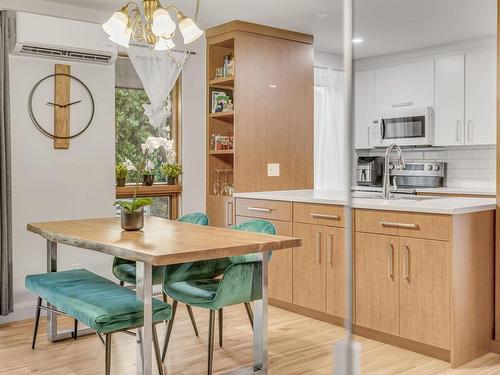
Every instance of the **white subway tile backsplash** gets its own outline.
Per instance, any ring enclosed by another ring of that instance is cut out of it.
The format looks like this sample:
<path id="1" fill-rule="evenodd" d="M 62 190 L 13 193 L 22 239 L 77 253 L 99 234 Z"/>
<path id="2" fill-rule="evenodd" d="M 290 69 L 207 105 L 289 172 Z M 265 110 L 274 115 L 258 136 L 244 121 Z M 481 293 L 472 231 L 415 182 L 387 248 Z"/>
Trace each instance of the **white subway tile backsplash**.
<path id="1" fill-rule="evenodd" d="M 460 169 L 448 169 L 447 173 L 447 177 L 452 178 L 469 178 L 473 179 L 475 177 L 474 170 L 475 169 L 470 169 L 462 168 Z"/>
<path id="2" fill-rule="evenodd" d="M 448 169 L 458 169 L 462 168 L 462 165 L 463 161 L 461 160 L 450 160 L 446 161 L 447 165 L 446 163 Z"/>
<path id="3" fill-rule="evenodd" d="M 478 178 L 491 179 L 495 179 L 496 177 L 496 169 L 476 169 L 475 172 L 475 177 Z"/>
<path id="4" fill-rule="evenodd" d="M 423 160 L 424 159 L 429 160 L 440 161 L 444 161 L 448 159 L 448 152 L 444 151 L 428 151 L 422 154 L 424 154 Z"/>
<path id="5" fill-rule="evenodd" d="M 452 160 L 457 159 L 465 160 L 466 159 L 475 159 L 476 153 L 474 150 L 451 150 L 453 151 L 448 151 L 448 159 Z"/>
<path id="6" fill-rule="evenodd" d="M 488 160 L 462 160 L 462 167 L 465 168 L 484 169 L 491 168 L 489 163 Z"/>
<path id="7" fill-rule="evenodd" d="M 476 156 L 475 158 L 479 160 L 487 160 L 496 159 L 496 150 L 494 149 L 490 149 L 488 150 L 476 150 Z"/>

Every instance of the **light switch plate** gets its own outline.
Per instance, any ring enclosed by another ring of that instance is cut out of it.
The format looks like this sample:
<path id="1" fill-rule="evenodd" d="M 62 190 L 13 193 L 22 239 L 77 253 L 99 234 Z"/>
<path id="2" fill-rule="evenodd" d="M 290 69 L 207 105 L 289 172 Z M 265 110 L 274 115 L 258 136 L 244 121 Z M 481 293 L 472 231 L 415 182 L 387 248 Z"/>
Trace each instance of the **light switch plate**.
<path id="1" fill-rule="evenodd" d="M 268 163 L 267 166 L 267 176 L 270 177 L 279 177 L 280 175 L 280 164 L 274 163 Z"/>

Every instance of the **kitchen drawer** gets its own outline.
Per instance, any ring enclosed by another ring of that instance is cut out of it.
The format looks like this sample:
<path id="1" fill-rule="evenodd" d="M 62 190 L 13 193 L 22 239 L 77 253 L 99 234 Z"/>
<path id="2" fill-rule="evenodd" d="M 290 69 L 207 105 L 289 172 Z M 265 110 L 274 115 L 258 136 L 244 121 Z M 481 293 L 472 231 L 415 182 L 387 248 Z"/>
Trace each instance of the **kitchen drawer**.
<path id="1" fill-rule="evenodd" d="M 331 226 L 342 227 L 344 226 L 344 206 L 318 204 L 298 203 L 293 203 L 293 222 Z"/>
<path id="2" fill-rule="evenodd" d="M 367 210 L 357 209 L 355 215 L 356 231 L 374 233 L 420 238 L 451 241 L 452 229 L 452 221 L 451 216 L 447 215 L 399 212 L 393 211 Z"/>
<path id="3" fill-rule="evenodd" d="M 237 198 L 236 201 L 236 215 L 250 217 L 274 220 L 291 221 L 291 216 L 292 206 L 291 202 L 264 200 L 255 199 Z"/>

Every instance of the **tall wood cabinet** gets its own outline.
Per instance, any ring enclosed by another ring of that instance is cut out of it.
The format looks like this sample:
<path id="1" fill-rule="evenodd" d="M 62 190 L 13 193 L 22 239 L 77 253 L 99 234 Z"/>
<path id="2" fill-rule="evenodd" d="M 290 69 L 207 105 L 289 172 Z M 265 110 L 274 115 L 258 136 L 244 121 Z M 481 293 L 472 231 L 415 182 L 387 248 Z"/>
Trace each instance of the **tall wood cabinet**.
<path id="1" fill-rule="evenodd" d="M 233 224 L 234 210 L 233 198 L 216 194 L 217 170 L 233 170 L 219 177 L 220 185 L 227 181 L 232 184 L 235 192 L 313 188 L 313 82 L 313 36 L 240 21 L 235 21 L 206 30 L 207 44 L 207 172 L 207 213 L 212 225 L 228 226 Z M 211 113 L 212 103 L 212 92 L 221 90 L 233 96 L 234 110 L 226 113 Z M 234 148 L 230 150 L 211 151 L 211 138 L 213 134 L 234 136 Z M 222 67 L 226 55 L 233 55 L 235 59 L 235 73 L 233 77 L 215 79 L 217 68 Z M 268 176 L 268 164 L 279 164 L 279 176 Z"/>

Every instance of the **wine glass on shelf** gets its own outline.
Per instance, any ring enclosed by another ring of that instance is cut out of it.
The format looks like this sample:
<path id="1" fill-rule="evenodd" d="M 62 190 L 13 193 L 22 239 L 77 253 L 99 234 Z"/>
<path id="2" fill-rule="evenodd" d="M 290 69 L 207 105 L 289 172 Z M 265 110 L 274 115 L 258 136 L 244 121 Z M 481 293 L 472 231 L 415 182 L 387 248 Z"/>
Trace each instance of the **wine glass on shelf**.
<path id="1" fill-rule="evenodd" d="M 221 192 L 221 188 L 220 177 L 221 170 L 217 169 L 215 171 L 216 176 L 216 180 L 214 183 L 213 188 L 213 194 L 219 196 Z"/>
<path id="2" fill-rule="evenodd" d="M 227 170 L 221 170 L 222 173 L 224 177 L 223 183 L 221 189 L 221 195 L 227 195 L 227 187 L 228 183 L 227 178 Z"/>
<path id="3" fill-rule="evenodd" d="M 233 196 L 234 190 L 233 181 L 234 180 L 230 177 L 228 182 L 225 189 L 228 196 Z M 232 169 L 228 169 L 226 172 L 226 177 L 228 173 L 229 175 L 230 176 L 233 174 L 233 170 Z"/>

